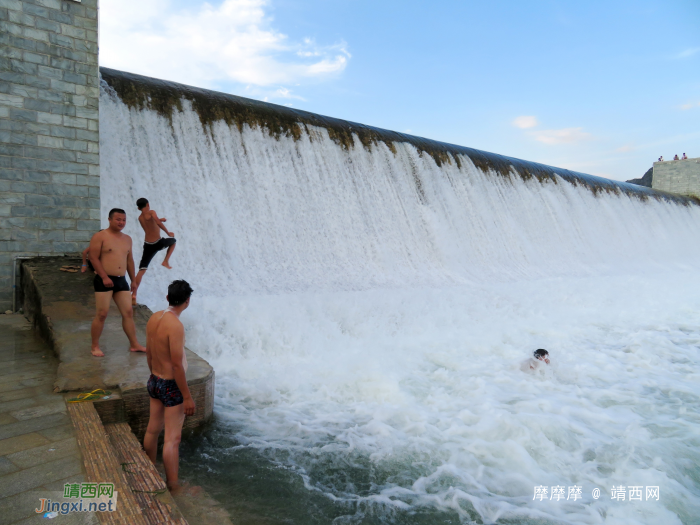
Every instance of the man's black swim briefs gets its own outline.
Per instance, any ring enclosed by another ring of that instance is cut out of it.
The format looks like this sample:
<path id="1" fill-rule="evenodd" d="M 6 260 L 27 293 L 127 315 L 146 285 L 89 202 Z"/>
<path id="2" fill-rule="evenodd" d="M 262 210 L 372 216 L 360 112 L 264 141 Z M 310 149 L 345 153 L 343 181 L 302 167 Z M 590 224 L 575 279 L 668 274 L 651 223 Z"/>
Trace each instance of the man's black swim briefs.
<path id="1" fill-rule="evenodd" d="M 160 400 L 165 407 L 173 407 L 182 404 L 184 401 L 182 394 L 174 379 L 167 380 L 151 374 L 147 383 L 147 390 L 151 398 Z"/>
<path id="2" fill-rule="evenodd" d="M 139 264 L 139 270 L 146 270 L 152 259 L 158 251 L 162 250 L 171 246 L 176 243 L 176 239 L 171 237 L 161 238 L 157 241 L 153 243 L 144 242 L 142 259 Z"/>
<path id="3" fill-rule="evenodd" d="M 114 286 L 108 289 L 104 284 L 102 279 L 99 275 L 95 275 L 93 282 L 95 292 L 115 292 L 130 291 L 130 287 L 129 284 L 124 276 L 108 276 L 113 282 Z"/>

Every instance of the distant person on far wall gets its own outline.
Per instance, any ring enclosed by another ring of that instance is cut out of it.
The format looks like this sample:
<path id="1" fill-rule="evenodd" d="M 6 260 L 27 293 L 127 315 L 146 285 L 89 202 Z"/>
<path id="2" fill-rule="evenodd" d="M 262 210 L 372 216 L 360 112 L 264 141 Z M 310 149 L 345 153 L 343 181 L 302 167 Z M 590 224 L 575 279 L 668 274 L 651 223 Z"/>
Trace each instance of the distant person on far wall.
<path id="1" fill-rule="evenodd" d="M 137 289 L 140 284 L 143 277 L 146 272 L 151 261 L 157 252 L 167 248 L 166 255 L 161 265 L 168 269 L 171 269 L 169 262 L 171 256 L 175 248 L 176 240 L 174 237 L 174 233 L 169 231 L 165 226 L 166 218 L 159 218 L 154 210 L 151 209 L 148 199 L 140 198 L 136 202 L 138 209 L 142 211 L 138 219 L 145 233 L 145 239 L 142 256 L 139 266 L 139 271 L 136 277 L 135 282 Z M 163 230 L 170 238 L 161 238 L 159 230 Z M 136 304 L 136 288 L 132 295 L 132 304 Z"/>
<path id="2" fill-rule="evenodd" d="M 675 157 L 674 158 L 673 160 L 675 161 L 680 160 L 677 154 L 673 156 Z"/>
<path id="3" fill-rule="evenodd" d="M 111 299 L 115 302 L 122 316 L 122 327 L 128 338 L 131 352 L 146 352 L 145 348 L 138 343 L 130 298 L 130 288 L 124 274 L 128 273 L 135 292 L 138 285 L 134 283 L 134 263 L 132 253 L 132 239 L 122 231 L 126 224 L 126 215 L 124 209 L 114 208 L 109 212 L 109 227 L 93 235 L 88 249 L 90 260 L 96 274 L 93 281 L 96 305 L 96 315 L 92 322 L 91 331 L 92 341 L 91 352 L 94 357 L 103 357 L 104 353 L 100 350 L 99 342 L 109 310 Z"/>
<path id="4" fill-rule="evenodd" d="M 660 156 L 658 160 L 658 162 L 663 162 L 663 156 Z"/>
<path id="5" fill-rule="evenodd" d="M 549 355 L 548 351 L 544 349 L 538 349 L 533 353 L 533 357 L 527 359 L 520 364 L 521 370 L 525 372 L 535 371 L 541 368 L 543 364 L 550 365 Z"/>
<path id="6" fill-rule="evenodd" d="M 165 429 L 163 452 L 163 461 L 166 474 L 166 484 L 171 492 L 178 492 L 180 488 L 178 477 L 179 463 L 179 448 L 184 417 L 194 415 L 195 405 L 186 380 L 187 363 L 185 349 L 185 330 L 179 318 L 182 312 L 189 306 L 192 289 L 185 280 L 175 280 L 169 286 L 166 298 L 169 304 L 168 308 L 153 314 L 147 324 L 147 362 L 151 373 L 147 385 L 147 390 L 150 397 L 150 412 L 149 421 L 143 443 L 144 449 L 151 461 L 155 464 L 160 433 Z"/>
<path id="7" fill-rule="evenodd" d="M 688 160 L 688 158 L 686 154 L 687 153 L 683 153 L 682 160 Z"/>

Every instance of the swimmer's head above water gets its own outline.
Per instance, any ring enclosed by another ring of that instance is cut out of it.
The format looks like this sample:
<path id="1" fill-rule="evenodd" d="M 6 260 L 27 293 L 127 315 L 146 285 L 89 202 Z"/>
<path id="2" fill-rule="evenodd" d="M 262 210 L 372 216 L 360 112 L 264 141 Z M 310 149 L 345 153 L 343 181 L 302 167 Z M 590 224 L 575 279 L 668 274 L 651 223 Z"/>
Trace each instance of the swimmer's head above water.
<path id="1" fill-rule="evenodd" d="M 542 361 L 546 362 L 548 364 L 550 363 L 548 350 L 542 349 L 537 349 L 534 353 L 534 357 L 539 360 Z"/>

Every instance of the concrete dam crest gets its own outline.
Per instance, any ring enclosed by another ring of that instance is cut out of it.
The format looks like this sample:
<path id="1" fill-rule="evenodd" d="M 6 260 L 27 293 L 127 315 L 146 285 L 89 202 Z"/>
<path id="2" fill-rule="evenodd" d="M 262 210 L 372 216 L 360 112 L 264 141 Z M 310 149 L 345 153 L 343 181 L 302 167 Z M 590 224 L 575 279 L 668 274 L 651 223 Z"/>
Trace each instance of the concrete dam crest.
<path id="1" fill-rule="evenodd" d="M 368 149 L 381 143 L 396 154 L 396 143 L 410 144 L 421 154 L 429 155 L 438 167 L 445 163 L 461 166 L 462 158 L 468 158 L 473 165 L 483 171 L 507 178 L 515 176 L 525 179 L 535 178 L 541 182 L 556 182 L 558 177 L 574 185 L 580 185 L 595 193 L 600 192 L 624 193 L 641 199 L 652 198 L 672 200 L 682 203 L 697 203 L 695 198 L 649 191 L 644 187 L 496 154 L 461 146 L 454 145 L 325 116 L 274 104 L 102 67 L 100 71 L 102 79 L 124 104 L 133 109 L 150 109 L 170 120 L 174 111 L 183 111 L 182 102 L 188 100 L 198 115 L 204 130 L 209 129 L 216 121 L 222 121 L 241 130 L 244 125 L 265 129 L 270 136 L 276 139 L 283 135 L 299 140 L 302 131 L 313 137 L 309 127 L 325 128 L 332 141 L 346 149 L 354 148 L 357 142 Z"/>

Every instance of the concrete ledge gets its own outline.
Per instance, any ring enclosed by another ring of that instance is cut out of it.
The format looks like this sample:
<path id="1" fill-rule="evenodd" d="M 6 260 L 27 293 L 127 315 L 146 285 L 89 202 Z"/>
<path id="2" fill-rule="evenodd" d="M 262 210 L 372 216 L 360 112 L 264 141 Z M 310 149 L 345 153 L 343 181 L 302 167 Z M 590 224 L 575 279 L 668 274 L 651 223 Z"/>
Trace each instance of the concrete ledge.
<path id="1" fill-rule="evenodd" d="M 21 262 L 21 289 L 24 312 L 36 329 L 51 346 L 60 362 L 54 387 L 55 392 L 79 391 L 84 392 L 100 388 L 113 391 L 113 396 L 108 400 L 95 403 L 95 407 L 105 424 L 127 421 L 138 438 L 143 436 L 148 422 L 149 404 L 146 383 L 150 374 L 145 354 L 128 351 L 128 341 L 121 327 L 121 317 L 115 305 L 111 305 L 101 340 L 101 347 L 105 354 L 104 358 L 94 358 L 90 352 L 90 328 L 95 310 L 94 292 L 92 287 L 93 273 L 70 273 L 59 271 L 62 265 L 81 265 L 80 259 L 72 257 L 38 257 Z M 196 405 L 195 415 L 185 419 L 185 428 L 197 427 L 210 418 L 213 412 L 214 384 L 214 370 L 208 363 L 190 350 L 186 349 L 189 368 L 187 373 L 189 386 Z M 145 306 L 139 305 L 133 311 L 139 341 L 145 345 L 145 326 L 152 312 Z"/>

